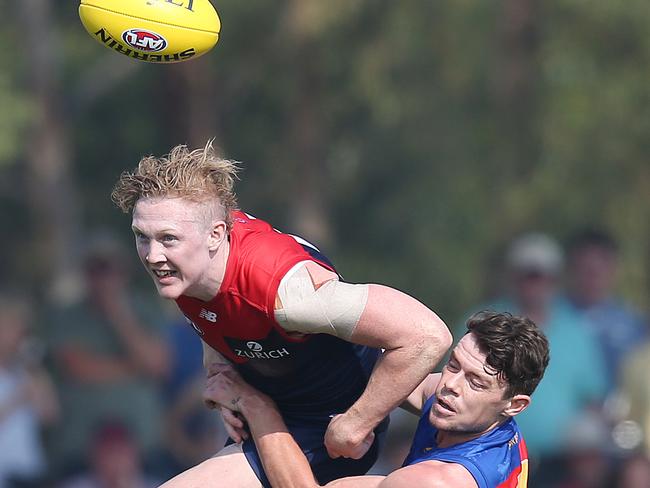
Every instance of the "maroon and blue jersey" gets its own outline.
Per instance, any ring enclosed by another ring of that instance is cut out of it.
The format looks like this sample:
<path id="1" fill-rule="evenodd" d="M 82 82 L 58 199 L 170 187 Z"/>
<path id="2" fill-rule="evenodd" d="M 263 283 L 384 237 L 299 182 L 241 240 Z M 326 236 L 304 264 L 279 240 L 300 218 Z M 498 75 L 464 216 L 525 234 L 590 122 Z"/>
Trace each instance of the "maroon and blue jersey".
<path id="1" fill-rule="evenodd" d="M 363 474 L 370 468 L 377 456 L 377 445 L 361 460 L 330 459 L 323 445 L 323 437 L 332 416 L 346 411 L 364 392 L 380 350 L 351 343 L 327 334 L 294 334 L 285 330 L 275 320 L 276 297 L 281 280 L 291 268 L 303 261 L 312 261 L 335 272 L 330 262 L 317 248 L 300 238 L 279 232 L 267 223 L 237 210 L 232 214 L 233 225 L 229 235 L 230 249 L 224 277 L 218 294 L 208 302 L 183 295 L 176 300 L 178 306 L 204 342 L 231 361 L 244 380 L 273 399 L 281 412 L 290 431 L 309 459 L 317 479 L 323 483 L 339 477 Z M 269 486 L 253 443 L 250 439 L 243 444 L 247 458 L 265 486 Z M 386 420 L 376 429 L 377 433 L 386 430 Z"/>
<path id="2" fill-rule="evenodd" d="M 500 426 L 473 440 L 443 448 L 437 446 L 436 439 L 438 430 L 430 424 L 429 417 L 430 410 L 436 397 L 432 396 L 426 402 L 416 431 L 411 449 L 405 461 L 404 466 L 426 461 L 440 461 L 460 464 L 468 470 L 475 480 L 479 488 L 523 488 L 527 487 L 528 467 L 528 455 L 525 442 L 515 420 L 511 418 Z"/>
<path id="3" fill-rule="evenodd" d="M 334 272 L 333 266 L 317 249 L 302 239 L 279 232 L 265 222 L 238 211 L 233 213 L 233 224 L 230 234 L 230 249 L 224 277 L 218 294 L 208 302 L 185 296 L 177 298 L 178 306 L 204 342 L 233 362 L 237 370 L 248 383 L 271 397 L 284 414 L 307 416 L 329 415 L 345 412 L 364 390 L 379 353 L 377 349 L 356 345 L 327 334 L 291 334 L 277 323 L 274 316 L 277 292 L 281 280 L 290 269 L 302 261 L 312 261 Z"/>

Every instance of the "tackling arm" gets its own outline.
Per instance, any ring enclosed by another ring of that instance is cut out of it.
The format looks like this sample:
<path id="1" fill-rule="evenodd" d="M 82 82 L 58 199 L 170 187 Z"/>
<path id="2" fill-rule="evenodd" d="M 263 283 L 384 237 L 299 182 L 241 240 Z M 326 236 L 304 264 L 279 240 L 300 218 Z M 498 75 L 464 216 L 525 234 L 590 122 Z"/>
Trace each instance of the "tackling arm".
<path id="1" fill-rule="evenodd" d="M 268 397 L 245 383 L 230 365 L 221 364 L 214 367 L 215 374 L 209 377 L 204 393 L 204 399 L 218 403 L 242 414 L 246 419 L 268 478 L 273 488 L 315 488 L 319 486 L 314 477 L 307 459 L 289 432 L 273 401 Z"/>
<path id="2" fill-rule="evenodd" d="M 248 438 L 248 433 L 245 428 L 244 422 L 233 409 L 229 408 L 228 405 L 222 405 L 204 395 L 204 402 L 207 407 L 211 409 L 218 409 L 222 417 L 227 432 L 230 438 L 238 443 Z M 202 340 L 203 354 L 203 364 L 206 371 L 206 375 L 208 379 L 216 374 L 223 366 L 232 364 L 225 357 Z"/>
<path id="3" fill-rule="evenodd" d="M 245 383 L 230 365 L 222 364 L 215 367 L 215 374 L 209 378 L 204 394 L 204 398 L 229 407 L 241 413 L 246 418 L 259 454 L 272 487 L 277 488 L 316 488 L 320 486 L 315 479 L 305 456 L 289 432 L 279 412 L 270 398 Z M 446 488 L 450 486 L 462 488 L 477 488 L 475 481 L 468 471 L 459 464 L 434 461 L 426 461 L 397 470 L 385 478 L 381 476 L 364 476 L 335 480 L 326 486 L 333 488 L 410 488 L 417 485 L 426 488 Z"/>

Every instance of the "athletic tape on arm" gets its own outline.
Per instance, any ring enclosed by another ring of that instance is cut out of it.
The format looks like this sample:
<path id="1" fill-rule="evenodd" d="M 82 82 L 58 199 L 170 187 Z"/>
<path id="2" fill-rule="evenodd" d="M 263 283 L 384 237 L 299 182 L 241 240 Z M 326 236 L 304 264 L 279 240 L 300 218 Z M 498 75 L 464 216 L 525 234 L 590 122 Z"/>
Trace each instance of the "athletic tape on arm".
<path id="1" fill-rule="evenodd" d="M 282 280 L 278 289 L 278 295 L 282 303 L 282 308 L 274 311 L 276 320 L 285 330 L 299 332 L 308 334 L 325 333 L 349 340 L 365 308 L 368 297 L 368 284 L 348 284 L 335 279 L 329 280 L 316 289 L 304 262 L 301 262 L 289 271 Z"/>

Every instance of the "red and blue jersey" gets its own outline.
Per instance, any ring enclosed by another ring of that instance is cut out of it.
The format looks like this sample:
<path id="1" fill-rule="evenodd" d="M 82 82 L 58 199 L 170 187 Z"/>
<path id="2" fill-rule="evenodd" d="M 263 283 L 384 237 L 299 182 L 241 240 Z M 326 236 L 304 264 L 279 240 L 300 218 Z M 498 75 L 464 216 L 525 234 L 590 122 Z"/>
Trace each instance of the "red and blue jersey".
<path id="1" fill-rule="evenodd" d="M 498 427 L 473 440 L 443 448 L 438 447 L 436 441 L 437 429 L 430 424 L 429 417 L 429 412 L 436 397 L 432 396 L 426 402 L 416 431 L 411 449 L 405 461 L 404 466 L 426 461 L 440 461 L 460 464 L 468 470 L 475 480 L 479 488 L 523 488 L 527 487 L 528 469 L 528 455 L 525 442 L 514 418 L 510 419 Z"/>
<path id="2" fill-rule="evenodd" d="M 350 343 L 333 336 L 324 334 L 304 335 L 293 335 L 284 330 L 276 321 L 274 316 L 277 291 L 281 280 L 290 269 L 302 261 L 313 261 L 334 272 L 333 267 L 317 248 L 297 237 L 279 232 L 266 222 L 238 211 L 232 213 L 233 225 L 229 235 L 230 249 L 224 277 L 218 294 L 208 302 L 183 295 L 177 299 L 177 305 L 200 336 L 202 340 L 231 361 L 246 381 L 273 398 L 284 415 L 307 416 L 326 416 L 345 411 L 363 392 L 379 354 L 379 350 Z"/>

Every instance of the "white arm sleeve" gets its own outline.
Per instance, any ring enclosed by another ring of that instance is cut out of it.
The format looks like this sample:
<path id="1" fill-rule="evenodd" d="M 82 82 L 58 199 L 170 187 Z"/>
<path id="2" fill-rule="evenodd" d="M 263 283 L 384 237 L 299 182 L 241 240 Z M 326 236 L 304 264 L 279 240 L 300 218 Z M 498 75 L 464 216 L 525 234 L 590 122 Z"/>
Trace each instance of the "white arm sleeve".
<path id="1" fill-rule="evenodd" d="M 278 294 L 283 308 L 275 310 L 275 320 L 287 331 L 310 334 L 325 333 L 349 340 L 365 308 L 368 297 L 368 285 L 350 284 L 334 279 L 327 281 L 316 290 L 305 261 L 293 267 L 282 280 L 278 289 Z"/>

